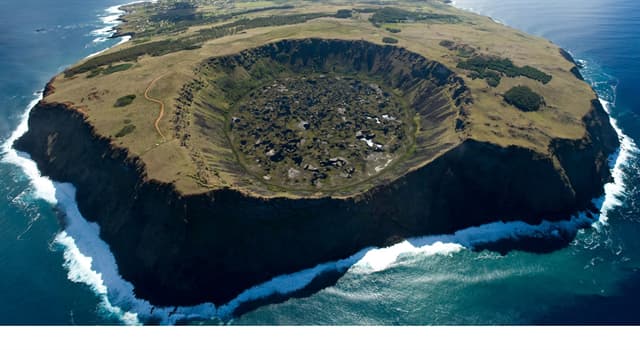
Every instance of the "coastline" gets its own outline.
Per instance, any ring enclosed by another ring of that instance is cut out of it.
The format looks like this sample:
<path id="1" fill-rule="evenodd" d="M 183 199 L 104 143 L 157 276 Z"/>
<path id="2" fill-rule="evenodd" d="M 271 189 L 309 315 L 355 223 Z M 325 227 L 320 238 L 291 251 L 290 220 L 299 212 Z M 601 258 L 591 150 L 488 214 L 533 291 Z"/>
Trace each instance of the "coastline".
<path id="1" fill-rule="evenodd" d="M 231 302 L 216 309 L 213 305 L 201 305 L 190 308 L 178 308 L 172 314 L 173 308 L 169 307 L 158 309 L 146 303 L 138 308 L 140 317 L 146 312 L 153 317 L 158 313 L 166 313 L 167 317 L 162 320 L 169 324 L 184 315 L 197 314 L 194 318 L 203 317 L 217 317 L 224 319 L 230 316 L 240 303 L 281 291 L 290 292 L 304 287 L 306 281 L 311 281 L 310 277 L 324 271 L 328 268 L 360 270 L 370 268 L 373 272 L 391 267 L 400 254 L 408 252 L 418 254 L 453 254 L 465 248 L 471 249 L 477 244 L 509 237 L 521 237 L 546 231 L 552 236 L 557 231 L 554 225 L 562 227 L 576 227 L 585 223 L 585 217 L 581 214 L 569 222 L 547 223 L 542 226 L 522 225 L 522 223 L 495 223 L 457 231 L 453 238 L 449 235 L 441 237 L 428 236 L 402 242 L 390 247 L 377 249 L 366 249 L 346 259 L 320 265 L 294 274 L 277 277 L 268 282 L 248 289 Z M 130 303 L 144 303 L 138 299 L 123 298 L 117 301 L 117 296 L 130 292 L 124 287 L 114 287 L 110 293 L 111 285 L 117 285 L 117 265 L 110 268 L 116 271 L 116 276 L 108 273 L 109 267 L 95 268 L 98 264 L 112 264 L 108 261 L 100 263 L 101 257 L 110 255 L 108 249 L 104 251 L 105 244 L 93 240 L 101 241 L 97 232 L 94 237 L 87 238 L 84 248 L 79 248 L 81 240 L 88 236 L 85 229 L 99 230 L 98 226 L 87 223 L 78 225 L 79 231 L 73 234 L 60 233 L 55 240 L 66 247 L 65 260 L 69 251 L 68 264 L 70 279 L 90 285 L 96 292 L 106 296 L 107 301 L 114 297 L 114 304 L 131 305 Z M 53 183 L 56 195 L 68 197 L 62 201 L 57 197 L 53 201 L 50 192 L 51 188 L 42 177 L 30 169 L 35 189 L 42 192 L 38 195 L 53 204 L 67 201 L 74 204 L 74 191 L 65 184 Z M 617 205 L 614 201 L 616 191 L 609 197 L 609 192 L 620 188 L 622 182 L 614 188 L 605 189 L 605 195 L 602 201 L 601 212 L 606 208 Z M 73 222 L 77 207 L 74 211 L 73 204 L 59 204 L 67 214 L 69 222 Z M 621 149 L 613 165 L 615 170 L 624 160 L 625 151 Z M 95 254 L 90 253 L 90 245 L 95 245 Z M 496 234 L 503 227 L 503 236 Z M 620 138 L 622 132 L 614 125 Z M 71 277 L 74 269 L 74 276 L 84 275 L 86 277 Z M 132 316 L 122 315 L 123 320 Z M 614 181 L 622 180 L 614 175 Z M 77 270 L 83 270 L 82 274 L 76 274 Z M 288 289 L 278 289 L 286 285 Z M 23 121 L 26 127 L 27 116 Z M 129 310 L 138 310 L 135 306 Z"/>
<path id="2" fill-rule="evenodd" d="M 92 269 L 87 269 L 83 272 L 86 276 L 85 283 L 93 283 L 96 291 L 104 290 L 101 286 L 115 286 L 111 292 L 121 299 L 123 295 L 130 296 L 115 304 L 138 305 L 129 309 L 147 319 L 153 319 L 159 314 L 164 315 L 162 323 L 167 323 L 184 318 L 201 319 L 203 314 L 229 321 L 237 307 L 249 301 L 262 299 L 266 296 L 276 294 L 287 294 L 305 287 L 318 275 L 333 270 L 347 270 L 354 265 L 360 268 L 369 265 L 374 272 L 391 267 L 400 254 L 410 253 L 445 254 L 452 254 L 465 248 L 481 247 L 509 239 L 519 239 L 566 240 L 562 233 L 576 230 L 581 227 L 587 226 L 593 218 L 584 213 L 567 222 L 552 223 L 546 222 L 540 225 L 530 225 L 519 222 L 489 224 L 474 228 L 461 230 L 452 236 L 429 236 L 407 240 L 391 247 L 376 249 L 366 249 L 348 258 L 331 263 L 326 263 L 288 275 L 280 276 L 246 290 L 228 303 L 217 308 L 212 304 L 201 304 L 193 307 L 177 308 L 167 307 L 157 308 L 142 300 L 134 298 L 132 286 L 117 274 L 118 268 L 109 249 L 99 237 L 99 227 L 88 223 L 83 219 L 79 219 L 86 223 L 75 227 L 81 228 L 75 237 L 79 250 L 96 259 L 92 265 L 93 269 L 101 274 L 106 282 L 96 285 L 92 280 Z M 80 217 L 76 206 L 66 206 L 65 211 L 69 217 Z M 74 194 L 68 195 L 66 200 L 73 203 Z M 82 268 L 83 264 L 68 265 Z M 79 255 L 76 259 L 87 259 Z M 66 193 L 74 193 L 72 189 Z M 443 244 L 443 241 L 452 244 Z"/>
<path id="3" fill-rule="evenodd" d="M 105 10 L 106 14 L 107 15 L 99 17 L 106 26 L 92 31 L 90 34 L 97 37 L 92 41 L 95 43 L 101 43 L 111 39 L 120 38 L 119 42 L 102 50 L 92 53 L 85 57 L 85 59 L 98 55 L 114 47 L 125 43 L 131 40 L 132 36 L 126 33 L 119 34 L 117 30 L 118 25 L 122 23 L 122 18 L 126 11 L 121 9 L 121 7 L 134 4 L 148 2 L 155 2 L 158 0 L 141 0 L 113 6 L 109 7 Z"/>
<path id="4" fill-rule="evenodd" d="M 58 183 L 41 174 L 35 163 L 27 153 L 16 151 L 13 147 L 14 142 L 28 131 L 29 112 L 43 99 L 43 92 L 46 88 L 34 93 L 35 98 L 31 100 L 22 113 L 20 121 L 15 129 L 0 147 L 1 162 L 10 163 L 20 168 L 28 178 L 33 189 L 33 197 L 44 201 L 57 208 L 60 204 L 56 196 L 70 189 L 74 192 L 75 190 L 71 184 Z M 94 271 L 92 264 L 93 258 L 82 254 L 75 241 L 66 231 L 70 229 L 63 223 L 64 229 L 54 237 L 53 242 L 63 248 L 64 260 L 62 264 L 68 271 L 68 279 L 73 282 L 87 284 L 101 300 L 101 305 L 105 311 L 118 317 L 124 324 L 131 325 L 141 324 L 136 315 L 121 309 L 111 303 L 107 294 L 107 286 L 103 285 L 102 273 Z M 128 3 L 112 6 L 105 10 L 107 15 L 99 17 L 106 26 L 92 31 L 88 34 L 95 36 L 92 43 L 100 43 L 114 38 L 115 28 L 121 22 L 120 18 L 125 12 L 119 9 L 120 7 L 146 1 L 135 1 Z M 131 36 L 123 36 L 120 41 L 104 49 L 87 55 L 85 59 L 99 54 L 107 50 L 130 40 Z M 66 217 L 72 216 L 73 212 L 63 210 Z M 83 231 L 77 231 L 76 235 L 83 235 Z M 74 203 L 66 208 L 73 210 Z M 148 0 L 153 3 L 158 0 Z"/>
<path id="5" fill-rule="evenodd" d="M 601 224 L 608 220 L 607 212 L 612 208 L 621 205 L 621 203 L 618 197 L 623 196 L 625 192 L 623 174 L 621 167 L 629 161 L 632 153 L 640 152 L 638 147 L 633 140 L 622 131 L 613 115 L 613 111 L 612 106 L 615 106 L 616 94 L 616 90 L 617 86 L 612 86 L 612 96 L 601 95 L 596 89 L 597 82 L 586 80 L 595 93 L 602 107 L 609 116 L 609 121 L 618 136 L 620 145 L 617 151 L 616 151 L 609 156 L 609 167 L 613 181 L 606 183 L 604 187 L 605 193 L 602 197 L 593 199 L 594 205 L 600 209 Z M 573 74 L 581 80 L 585 80 L 584 71 L 588 61 L 583 58 L 578 58 L 568 49 L 561 47 L 561 52 L 564 57 L 576 64 L 577 73 Z M 452 0 L 448 5 L 462 10 L 471 12 L 488 18 L 497 23 L 508 26 L 508 23 L 483 14 L 470 7 L 465 7 L 459 6 L 455 0 Z"/>

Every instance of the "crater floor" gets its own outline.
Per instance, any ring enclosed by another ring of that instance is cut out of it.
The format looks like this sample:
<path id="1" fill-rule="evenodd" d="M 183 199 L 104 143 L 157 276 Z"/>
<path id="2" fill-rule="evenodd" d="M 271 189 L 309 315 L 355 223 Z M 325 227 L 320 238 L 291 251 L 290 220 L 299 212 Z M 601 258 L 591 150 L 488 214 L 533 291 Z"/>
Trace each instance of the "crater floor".
<path id="1" fill-rule="evenodd" d="M 44 101 L 48 103 L 62 103 L 82 113 L 98 135 L 108 138 L 113 146 L 141 159 L 148 179 L 171 185 L 185 195 L 229 189 L 264 198 L 285 197 L 289 198 L 352 197 L 393 181 L 432 162 L 466 140 L 486 142 L 503 147 L 519 146 L 553 158 L 550 148 L 554 139 L 580 139 L 586 134 L 582 117 L 589 112 L 594 92 L 571 72 L 576 67 L 552 43 L 505 27 L 480 16 L 458 10 L 437 1 L 416 6 L 415 2 L 396 1 L 382 5 L 343 2 L 313 3 L 291 0 L 286 8 L 264 6 L 262 2 L 215 3 L 195 1 L 193 9 L 199 16 L 182 17 L 183 8 L 166 7 L 163 2 L 130 5 L 118 33 L 132 33 L 132 40 L 72 66 L 49 83 Z M 523 112 L 503 101 L 503 95 L 514 86 L 525 85 L 544 98 L 545 106 L 536 112 Z M 128 105 L 117 103 L 128 97 Z"/>
<path id="2" fill-rule="evenodd" d="M 265 191 L 297 195 L 339 193 L 354 194 L 381 182 L 402 175 L 408 168 L 434 154 L 433 145 L 451 146 L 437 141 L 444 135 L 455 135 L 455 125 L 464 124 L 461 106 L 467 102 L 466 87 L 454 73 L 443 65 L 401 48 L 379 45 L 363 41 L 306 39 L 282 41 L 243 51 L 234 55 L 211 58 L 198 69 L 199 77 L 185 87 L 176 123 L 182 140 L 200 166 L 199 177 L 204 184 L 225 177 L 224 171 L 234 172 L 236 184 L 254 191 Z M 220 160 L 226 156 L 228 160 L 221 166 Z M 230 155 L 221 150 L 232 150 Z"/>
<path id="3" fill-rule="evenodd" d="M 412 142 L 412 121 L 403 106 L 402 100 L 374 83 L 367 83 L 352 77 L 319 75 L 299 76 L 274 80 L 254 90 L 245 98 L 236 103 L 237 113 L 231 113 L 230 128 L 230 137 L 234 148 L 239 151 L 239 159 L 249 171 L 270 183 L 289 188 L 334 187 L 362 180 L 379 173 L 408 149 Z"/>

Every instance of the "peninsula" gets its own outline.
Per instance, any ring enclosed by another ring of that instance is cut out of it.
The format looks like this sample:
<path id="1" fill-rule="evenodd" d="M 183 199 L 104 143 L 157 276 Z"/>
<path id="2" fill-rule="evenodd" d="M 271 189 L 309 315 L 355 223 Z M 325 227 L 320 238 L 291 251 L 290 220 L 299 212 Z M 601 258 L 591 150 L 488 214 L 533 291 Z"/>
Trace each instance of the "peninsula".
<path id="1" fill-rule="evenodd" d="M 591 87 L 583 81 L 571 56 L 551 42 L 511 29 L 490 19 L 453 8 L 442 1 L 248 1 L 164 0 L 127 5 L 116 35 L 133 37 L 130 41 L 71 66 L 48 83 L 43 100 L 30 112 L 29 130 L 14 146 L 29 153 L 45 176 L 76 185 L 78 207 L 85 218 L 100 225 L 102 239 L 109 244 L 123 277 L 134 285 L 137 296 L 157 305 L 191 305 L 203 302 L 226 303 L 246 289 L 275 277 L 350 256 L 365 247 L 390 245 L 408 237 L 451 233 L 458 229 L 499 220 L 522 220 L 530 223 L 567 218 L 579 211 L 593 209 L 592 199 L 601 195 L 609 177 L 608 156 L 618 148 L 618 138 Z"/>

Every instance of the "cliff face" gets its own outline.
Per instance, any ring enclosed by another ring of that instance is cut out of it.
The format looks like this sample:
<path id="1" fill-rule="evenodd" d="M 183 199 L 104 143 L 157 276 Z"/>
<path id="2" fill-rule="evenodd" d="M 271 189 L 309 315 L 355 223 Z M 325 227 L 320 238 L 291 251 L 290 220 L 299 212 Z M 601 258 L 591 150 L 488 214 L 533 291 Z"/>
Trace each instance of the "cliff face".
<path id="1" fill-rule="evenodd" d="M 541 220 L 566 218 L 577 211 L 590 208 L 591 199 L 602 194 L 604 184 L 608 179 L 607 156 L 618 147 L 617 137 L 599 103 L 594 100 L 592 110 L 584 119 L 589 134 L 579 141 L 555 140 L 550 149 L 565 172 L 557 170 L 550 158 L 519 147 L 502 148 L 491 144 L 468 140 L 423 168 L 353 199 L 258 199 L 230 190 L 215 191 L 202 195 L 182 196 L 169 185 L 145 180 L 144 165 L 121 150 L 113 147 L 108 140 L 97 136 L 81 114 L 59 104 L 39 104 L 31 112 L 28 132 L 16 142 L 15 148 L 29 153 L 43 173 L 56 181 L 71 182 L 77 187 L 78 206 L 84 217 L 99 224 L 102 238 L 109 244 L 124 278 L 134 284 L 136 295 L 158 305 L 186 305 L 209 301 L 219 304 L 232 300 L 242 290 L 281 274 L 294 272 L 321 263 L 346 257 L 365 247 L 388 245 L 403 237 L 448 233 L 466 227 L 498 220 L 522 220 L 533 223 Z"/>

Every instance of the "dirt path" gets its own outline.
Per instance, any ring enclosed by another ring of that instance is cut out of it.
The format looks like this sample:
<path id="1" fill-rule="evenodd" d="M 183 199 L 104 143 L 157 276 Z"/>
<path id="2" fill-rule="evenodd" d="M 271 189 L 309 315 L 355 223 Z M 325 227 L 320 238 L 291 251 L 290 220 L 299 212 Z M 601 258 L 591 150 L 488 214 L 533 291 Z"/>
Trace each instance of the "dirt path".
<path id="1" fill-rule="evenodd" d="M 167 74 L 162 75 L 157 77 L 152 81 L 149 84 L 144 93 L 144 97 L 149 101 L 156 103 L 160 105 L 160 110 L 154 124 L 156 130 L 165 142 L 166 138 L 159 128 L 159 124 L 162 118 L 163 118 L 165 106 L 163 101 L 149 96 L 149 92 L 152 87 L 158 80 Z"/>

